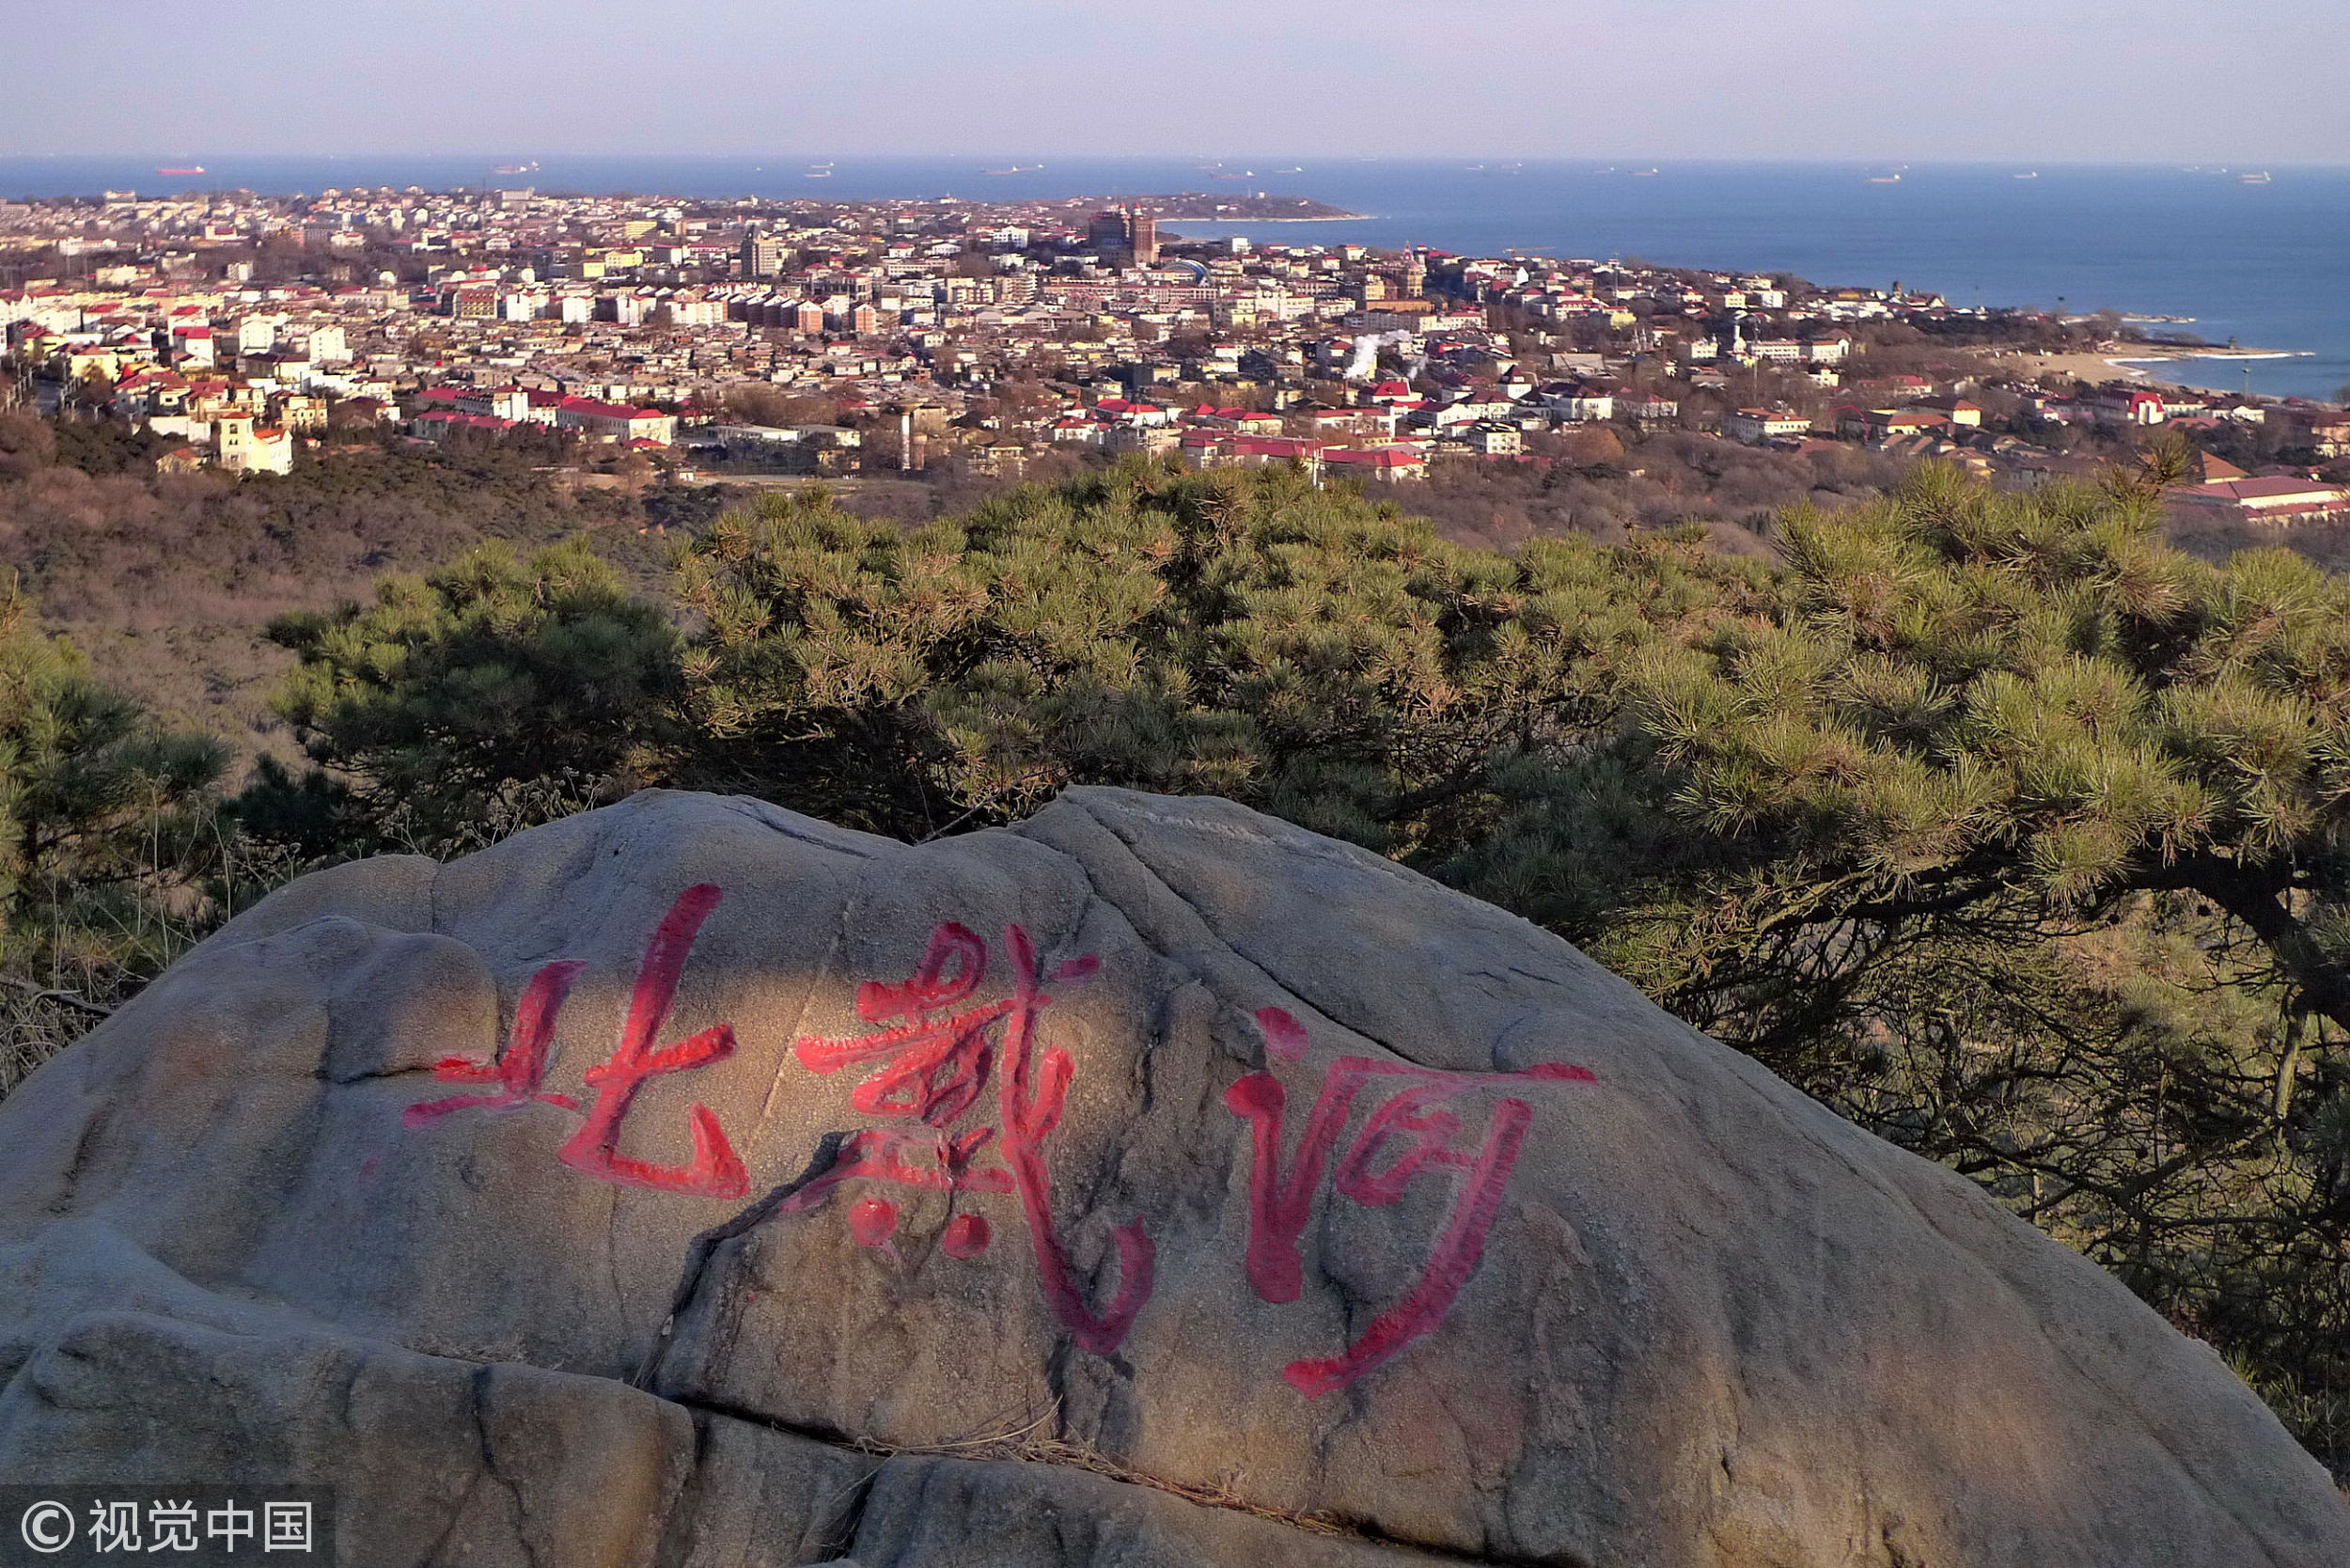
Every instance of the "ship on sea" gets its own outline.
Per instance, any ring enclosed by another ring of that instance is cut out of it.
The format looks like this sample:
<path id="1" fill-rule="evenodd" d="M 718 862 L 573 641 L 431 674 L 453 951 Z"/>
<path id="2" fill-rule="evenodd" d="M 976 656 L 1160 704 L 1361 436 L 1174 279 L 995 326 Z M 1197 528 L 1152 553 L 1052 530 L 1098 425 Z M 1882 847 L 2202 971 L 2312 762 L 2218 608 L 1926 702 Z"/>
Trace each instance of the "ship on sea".
<path id="1" fill-rule="evenodd" d="M 164 176 L 196 176 L 206 174 L 207 170 L 201 164 L 184 166 L 158 166 L 154 172 Z"/>
<path id="2" fill-rule="evenodd" d="M 2266 170 L 2243 174 L 2239 178 L 2239 182 L 2248 185 L 2265 185 L 2273 182 L 2271 175 Z"/>
<path id="3" fill-rule="evenodd" d="M 536 172 L 540 166 L 537 161 L 499 165 L 494 166 L 492 172 L 500 176 L 516 175 Z"/>

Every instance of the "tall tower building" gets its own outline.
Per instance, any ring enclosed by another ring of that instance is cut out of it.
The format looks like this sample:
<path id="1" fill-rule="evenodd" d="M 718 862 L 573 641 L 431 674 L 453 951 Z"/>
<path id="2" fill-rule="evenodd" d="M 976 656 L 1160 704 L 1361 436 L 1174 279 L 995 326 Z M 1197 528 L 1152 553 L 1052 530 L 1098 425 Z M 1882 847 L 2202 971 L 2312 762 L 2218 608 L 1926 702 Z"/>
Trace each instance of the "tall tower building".
<path id="1" fill-rule="evenodd" d="M 1159 258 L 1155 214 L 1130 208 L 1127 218 L 1129 245 L 1137 266 L 1153 266 Z"/>
<path id="2" fill-rule="evenodd" d="M 1128 241 L 1127 222 L 1120 212 L 1103 212 L 1095 215 L 1088 225 L 1087 241 L 1089 247 L 1098 252 L 1110 252 L 1125 248 Z"/>
<path id="3" fill-rule="evenodd" d="M 1415 243 L 1407 251 L 1404 276 L 1405 297 L 1417 299 L 1424 297 L 1426 279 L 1426 256 L 1422 248 Z"/>
<path id="4" fill-rule="evenodd" d="M 775 275 L 782 267 L 784 245 L 780 240 L 767 236 L 760 227 L 754 225 L 747 229 L 741 243 L 739 259 L 742 272 L 747 277 L 767 277 Z"/>

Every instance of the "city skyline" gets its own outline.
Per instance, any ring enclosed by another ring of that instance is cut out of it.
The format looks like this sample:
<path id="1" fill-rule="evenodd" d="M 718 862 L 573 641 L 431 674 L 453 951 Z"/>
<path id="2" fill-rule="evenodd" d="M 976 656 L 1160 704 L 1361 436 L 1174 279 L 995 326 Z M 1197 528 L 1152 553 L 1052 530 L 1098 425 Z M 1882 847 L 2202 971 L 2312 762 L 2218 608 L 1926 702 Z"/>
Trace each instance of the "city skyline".
<path id="1" fill-rule="evenodd" d="M 2186 0 L 2064 7 L 1986 0 L 1960 15 L 1913 15 L 1892 29 L 1849 0 L 1790 0 L 1763 9 L 1700 0 L 1644 17 L 1637 7 L 1601 14 L 1531 0 L 1489 0 L 1442 15 L 1386 0 L 1350 5 L 1207 0 L 1171 15 L 1104 10 L 1061 0 L 899 0 L 860 9 L 853 23 L 799 0 L 698 0 L 664 8 L 655 21 L 609 0 L 511 0 L 487 7 L 430 0 L 392 15 L 321 15 L 274 0 L 168 1 L 126 12 L 25 14 L 13 30 L 23 55 L 75 67 L 26 74 L 0 155 L 198 153 L 701 155 L 1353 156 L 1397 155 L 1677 159 L 2161 162 L 2187 125 L 2207 157 L 2293 164 L 2350 163 L 2350 105 L 2333 87 L 2350 55 L 2336 5 L 2291 0 L 2235 14 Z M 86 88 L 91 69 L 141 84 L 135 113 Z"/>

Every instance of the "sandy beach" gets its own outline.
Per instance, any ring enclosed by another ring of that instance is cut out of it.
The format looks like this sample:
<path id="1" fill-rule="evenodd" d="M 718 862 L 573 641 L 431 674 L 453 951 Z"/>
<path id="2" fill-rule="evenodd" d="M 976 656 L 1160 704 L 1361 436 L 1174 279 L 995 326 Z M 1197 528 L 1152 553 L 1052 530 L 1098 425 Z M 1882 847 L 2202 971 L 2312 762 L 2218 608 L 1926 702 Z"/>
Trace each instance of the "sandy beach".
<path id="1" fill-rule="evenodd" d="M 2259 360 L 2297 357 L 2295 352 L 2257 349 L 2219 349 L 2117 344 L 2090 353 L 2020 354 L 2014 356 L 2024 376 L 2034 377 L 2053 374 L 2095 383 L 2123 378 L 2158 385 L 2184 385 L 2187 384 L 2157 374 L 2151 367 L 2185 359 Z"/>

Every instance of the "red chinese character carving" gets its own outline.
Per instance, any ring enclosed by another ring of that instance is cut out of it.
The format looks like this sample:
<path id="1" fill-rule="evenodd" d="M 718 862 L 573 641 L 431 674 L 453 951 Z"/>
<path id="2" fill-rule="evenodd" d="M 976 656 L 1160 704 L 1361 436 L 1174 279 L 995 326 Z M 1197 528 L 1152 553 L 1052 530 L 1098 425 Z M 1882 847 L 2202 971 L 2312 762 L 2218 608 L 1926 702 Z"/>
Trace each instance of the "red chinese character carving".
<path id="1" fill-rule="evenodd" d="M 991 1239 L 991 1230 L 983 1215 L 966 1213 L 956 1215 L 947 1226 L 942 1241 L 942 1247 L 950 1257 L 965 1260 L 974 1258 L 984 1252 Z"/>
<path id="2" fill-rule="evenodd" d="M 1011 1011 L 1017 998 L 1008 998 L 944 1017 L 934 1016 L 968 996 L 979 987 L 988 964 L 985 942 L 958 923 L 938 925 L 914 975 L 901 986 L 868 981 L 858 988 L 857 1011 L 869 1023 L 901 1021 L 875 1034 L 838 1041 L 801 1038 L 792 1049 L 804 1067 L 827 1075 L 846 1066 L 886 1058 L 885 1065 L 860 1083 L 852 1095 L 852 1105 L 865 1114 L 896 1119 L 916 1118 L 933 1127 L 946 1128 L 978 1100 L 992 1064 L 991 1026 Z"/>
<path id="3" fill-rule="evenodd" d="M 849 1222 L 852 1233 L 858 1245 L 868 1247 L 881 1247 L 890 1241 L 899 1219 L 898 1206 L 887 1200 L 869 1197 L 856 1202 L 850 1210 Z"/>
<path id="4" fill-rule="evenodd" d="M 434 1065 L 434 1076 L 442 1081 L 500 1084 L 496 1093 L 459 1095 L 409 1106 L 402 1114 L 403 1125 L 414 1129 L 449 1112 L 475 1107 L 504 1113 L 536 1101 L 575 1109 L 578 1103 L 569 1095 L 539 1091 L 546 1068 L 555 1018 L 574 979 L 587 965 L 580 961 L 560 961 L 545 964 L 534 974 L 519 999 L 514 1026 L 506 1051 L 493 1062 L 481 1063 L 463 1058 L 446 1058 Z"/>
<path id="5" fill-rule="evenodd" d="M 977 992 L 988 966 L 986 944 L 966 928 L 949 921 L 936 928 L 915 972 L 901 984 L 865 983 L 858 988 L 857 1010 L 866 1022 L 889 1026 L 874 1034 L 838 1040 L 802 1036 L 793 1053 L 807 1069 L 825 1075 L 854 1064 L 882 1063 L 853 1090 L 852 1103 L 860 1111 L 920 1127 L 862 1131 L 843 1146 L 831 1169 L 780 1205 L 784 1214 L 812 1209 L 845 1180 L 868 1179 L 955 1192 L 1018 1193 L 1048 1305 L 1079 1346 L 1105 1356 L 1117 1350 L 1152 1291 L 1155 1248 L 1138 1221 L 1115 1230 L 1120 1286 L 1099 1312 L 1089 1307 L 1057 1231 L 1042 1146 L 1059 1123 L 1073 1066 L 1066 1050 L 1036 1047 L 1036 1021 L 1054 998 L 1044 990 L 1033 944 L 1022 926 L 1010 923 L 1003 933 L 1014 988 L 1010 996 L 953 1011 Z M 1000 1050 L 999 1123 L 951 1136 L 948 1130 L 981 1095 Z M 989 1229 L 979 1215 L 961 1215 L 951 1222 L 944 1245 L 950 1257 L 975 1257 L 988 1246 Z M 1083 981 L 1098 970 L 1098 958 L 1089 954 L 1059 965 L 1050 977 L 1055 983 Z M 978 1167 L 975 1159 L 991 1139 L 997 1140 L 1001 1167 Z"/>
<path id="6" fill-rule="evenodd" d="M 704 1066 L 731 1056 L 737 1043 L 730 1025 L 719 1024 L 670 1045 L 654 1046 L 700 926 L 724 896 L 717 885 L 698 883 L 681 893 L 654 932 L 639 971 L 619 1043 L 611 1058 L 587 1071 L 585 1083 L 598 1089 L 598 1097 L 582 1126 L 561 1149 L 557 1157 L 572 1168 L 619 1184 L 715 1198 L 738 1198 L 748 1192 L 747 1173 L 713 1111 L 697 1103 L 687 1111 L 694 1155 L 685 1166 L 659 1166 L 617 1152 L 621 1124 L 635 1093 L 647 1078 Z"/>
<path id="7" fill-rule="evenodd" d="M 1293 1361 L 1284 1376 L 1309 1398 L 1346 1386 L 1386 1361 L 1441 1322 L 1478 1265 L 1533 1112 L 1526 1101 L 1510 1097 L 1499 1101 L 1483 1144 L 1474 1154 L 1453 1148 L 1462 1121 L 1447 1105 L 1470 1090 L 1513 1082 L 1595 1081 L 1586 1068 L 1546 1063 L 1511 1074 L 1458 1074 L 1347 1056 L 1329 1066 L 1285 1177 L 1281 1166 L 1287 1093 L 1270 1072 L 1251 1072 L 1226 1090 L 1226 1105 L 1249 1122 L 1253 1158 L 1246 1272 L 1261 1299 L 1277 1304 L 1296 1300 L 1303 1283 L 1297 1246 L 1331 1152 L 1350 1118 L 1357 1092 L 1374 1076 L 1413 1080 L 1367 1117 L 1340 1163 L 1334 1184 L 1342 1195 L 1370 1207 L 1399 1201 L 1413 1180 L 1429 1169 L 1458 1169 L 1465 1176 L 1421 1277 L 1402 1298 L 1384 1311 L 1339 1356 Z M 1258 1015 L 1270 1045 L 1294 1046 L 1303 1029 L 1285 1012 L 1270 1008 Z M 1379 1163 L 1392 1145 L 1398 1150 L 1383 1168 Z"/>
<path id="8" fill-rule="evenodd" d="M 584 1123 L 558 1152 L 564 1163 L 605 1181 L 721 1199 L 742 1197 L 748 1189 L 747 1173 L 713 1112 L 697 1103 L 687 1112 L 694 1154 L 686 1166 L 663 1167 L 617 1152 L 621 1123 L 638 1088 L 650 1077 L 706 1065 L 732 1055 L 735 1043 L 730 1026 L 719 1025 L 666 1047 L 654 1047 L 698 931 L 724 895 L 715 885 L 698 884 L 681 893 L 656 929 L 640 967 L 620 1041 L 612 1058 L 586 1072 L 585 1082 L 599 1091 Z M 402 1114 L 403 1124 L 415 1129 L 453 1111 L 475 1108 L 504 1112 L 536 1101 L 576 1110 L 579 1103 L 569 1095 L 540 1091 L 556 1015 L 585 963 L 568 960 L 547 964 L 535 973 L 521 996 L 507 1051 L 491 1064 L 452 1057 L 435 1065 L 435 1076 L 445 1081 L 498 1084 L 496 1092 L 456 1096 L 409 1106 Z"/>
<path id="9" fill-rule="evenodd" d="M 1055 1229 L 1041 1144 L 1058 1124 L 1073 1069 L 1069 1054 L 1058 1047 L 1047 1049 L 1032 1066 L 1035 1018 L 1050 999 L 1040 988 L 1033 945 L 1019 924 L 1008 924 L 1004 934 L 1013 961 L 1017 1002 L 1005 1029 L 1006 1072 L 1001 1084 L 1002 1156 L 1018 1188 L 1047 1300 L 1079 1346 L 1106 1356 L 1119 1347 L 1152 1289 L 1154 1247 L 1138 1219 L 1114 1229 L 1120 1284 L 1110 1304 L 1099 1315 L 1088 1309 Z M 1099 960 L 1088 955 L 1062 966 L 1056 979 L 1084 979 L 1093 974 Z"/>
<path id="10" fill-rule="evenodd" d="M 1304 1057 L 1308 1039 L 1306 1027 L 1283 1008 L 1269 1006 L 1258 1010 L 1255 1015 L 1268 1050 L 1284 1060 L 1294 1060 Z"/>
<path id="11" fill-rule="evenodd" d="M 953 1138 L 934 1129 L 916 1133 L 867 1128 L 843 1142 L 830 1168 L 785 1200 L 777 1212 L 791 1215 L 821 1206 L 834 1188 L 852 1179 L 869 1179 L 943 1191 L 1006 1194 L 1014 1190 L 1010 1173 L 1000 1168 L 975 1168 L 973 1158 L 996 1131 L 986 1125 Z"/>

